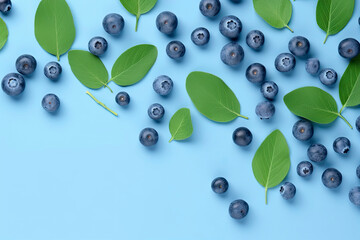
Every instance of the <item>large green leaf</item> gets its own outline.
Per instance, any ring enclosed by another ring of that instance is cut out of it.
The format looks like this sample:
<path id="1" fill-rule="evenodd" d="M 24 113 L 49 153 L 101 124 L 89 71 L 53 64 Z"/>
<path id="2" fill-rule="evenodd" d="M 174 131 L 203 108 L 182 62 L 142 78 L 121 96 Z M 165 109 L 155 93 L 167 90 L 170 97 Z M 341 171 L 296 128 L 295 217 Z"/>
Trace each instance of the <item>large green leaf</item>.
<path id="1" fill-rule="evenodd" d="M 36 12 L 35 19 L 35 36 L 38 42 L 44 50 L 53 55 L 57 56 L 58 61 L 60 56 L 68 51 L 71 47 L 75 39 L 75 27 L 72 14 L 70 8 L 65 0 L 42 0 L 39 5 Z"/>
<path id="2" fill-rule="evenodd" d="M 134 84 L 143 79 L 150 70 L 154 64 L 157 58 L 158 52 L 156 47 L 152 45 L 145 44 L 141 45 L 138 45 L 131 48 L 124 52 L 115 62 L 111 72 L 112 76 L 111 81 L 113 81 L 117 84 L 121 86 L 126 86 Z"/>
<path id="3" fill-rule="evenodd" d="M 212 120 L 218 122 L 228 122 L 233 120 L 238 117 L 248 118 L 240 114 L 240 104 L 238 100 L 232 90 L 227 86 L 223 80 L 218 77 L 208 73 L 202 72 L 193 72 L 188 75 L 186 82 L 186 89 L 190 98 L 200 113 Z"/>
<path id="4" fill-rule="evenodd" d="M 351 18 L 353 13 L 355 4 L 355 0 L 318 0 L 316 11 L 316 18 L 318 26 L 324 31 L 326 32 L 326 37 L 324 43 L 327 41 L 328 36 L 336 34 L 342 30 L 347 24 Z"/>
<path id="5" fill-rule="evenodd" d="M 139 19 L 141 15 L 146 13 L 150 11 L 155 5 L 157 2 L 157 0 L 120 0 L 120 1 L 127 11 L 136 16 L 136 23 L 135 32 L 136 30 L 137 32 Z"/>
<path id="6" fill-rule="evenodd" d="M 289 29 L 289 30 L 293 32 L 293 31 L 288 25 L 292 15 L 292 4 L 290 0 L 253 0 L 253 4 L 256 12 L 259 15 L 269 24 L 275 28 L 276 28 L 280 29 L 285 27 Z"/>
<path id="7" fill-rule="evenodd" d="M 256 179 L 265 189 L 265 200 L 267 204 L 267 192 L 269 188 L 272 188 L 280 184 L 288 174 L 290 167 L 290 159 L 289 148 L 285 138 L 279 130 L 276 130 L 267 137 L 258 149 L 253 159 L 252 163 L 252 167 L 254 175 Z"/>
<path id="8" fill-rule="evenodd" d="M 71 69 L 73 73 L 79 81 L 87 87 L 92 89 L 96 89 L 100 88 L 104 86 L 108 87 L 111 90 L 107 85 L 108 79 L 109 78 L 107 70 L 102 61 L 97 57 L 87 51 L 77 50 L 73 50 L 68 53 L 68 58 Z"/>
<path id="9" fill-rule="evenodd" d="M 193 127 L 191 117 L 190 110 L 187 108 L 181 108 L 173 115 L 169 123 L 169 129 L 172 136 L 169 142 L 170 142 L 174 140 L 183 140 L 188 138 L 192 135 L 193 131 Z"/>
<path id="10" fill-rule="evenodd" d="M 0 18 L 0 51 L 3 48 L 7 41 L 8 37 L 8 30 L 5 22 Z"/>

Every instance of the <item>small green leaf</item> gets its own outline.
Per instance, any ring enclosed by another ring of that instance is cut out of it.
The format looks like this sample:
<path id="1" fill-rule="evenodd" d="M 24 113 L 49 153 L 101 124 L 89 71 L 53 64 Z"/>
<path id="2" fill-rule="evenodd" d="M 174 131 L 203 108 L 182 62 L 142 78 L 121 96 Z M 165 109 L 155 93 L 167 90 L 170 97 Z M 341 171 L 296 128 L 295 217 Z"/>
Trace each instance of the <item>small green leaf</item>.
<path id="1" fill-rule="evenodd" d="M 208 73 L 202 72 L 193 72 L 188 75 L 186 82 L 186 89 L 189 96 L 196 107 L 198 111 L 211 120 L 218 122 L 229 122 L 233 120 L 238 117 L 248 119 L 248 118 L 240 114 L 240 104 L 238 100 L 232 90 L 227 86 L 223 80 L 218 77 Z"/>
<path id="2" fill-rule="evenodd" d="M 0 18 L 0 51 L 3 48 L 7 41 L 8 37 L 8 30 L 5 22 Z"/>
<path id="3" fill-rule="evenodd" d="M 344 108 L 348 107 L 352 107 L 356 106 L 360 104 L 360 55 L 358 55 L 358 56 L 352 59 L 349 64 L 346 70 L 341 79 L 339 87 L 339 93 L 341 101 L 343 105 L 343 106 L 340 112 L 341 113 Z"/>
<path id="4" fill-rule="evenodd" d="M 145 44 L 141 45 L 138 45 L 131 48 L 124 52 L 116 61 L 113 66 L 111 74 L 113 75 L 110 81 L 112 81 L 121 86 L 128 86 L 136 83 L 145 77 L 150 70 L 154 64 L 157 58 L 158 52 L 156 47 L 152 45 Z"/>
<path id="5" fill-rule="evenodd" d="M 342 30 L 347 24 L 351 18 L 353 14 L 355 4 L 355 0 L 318 0 L 316 11 L 316 18 L 318 26 L 324 31 L 326 32 L 326 37 L 324 43 L 327 41 L 328 36 L 336 34 Z"/>
<path id="6" fill-rule="evenodd" d="M 139 19 L 141 15 L 146 13 L 150 11 L 155 5 L 157 2 L 157 0 L 120 0 L 120 1 L 127 11 L 136 16 L 136 23 L 135 32 L 136 30 L 137 32 Z"/>
<path id="7" fill-rule="evenodd" d="M 87 87 L 92 89 L 96 89 L 100 88 L 104 86 L 109 88 L 111 92 L 111 89 L 107 86 L 108 78 L 108 73 L 106 68 L 101 60 L 97 57 L 87 51 L 77 50 L 73 50 L 68 53 L 68 58 L 71 69 L 73 73 L 79 81 Z"/>
<path id="8" fill-rule="evenodd" d="M 193 131 L 193 126 L 192 124 L 190 110 L 187 108 L 181 108 L 173 115 L 169 123 L 169 129 L 172 136 L 169 142 L 173 141 L 174 140 L 183 140 L 188 138 L 192 135 Z"/>
<path id="9" fill-rule="evenodd" d="M 35 36 L 38 42 L 43 49 L 49 53 L 56 56 L 58 60 L 62 54 L 66 53 L 71 47 L 75 39 L 75 27 L 72 14 L 70 8 L 65 0 L 42 0 L 39 5 L 36 12 L 35 19 Z"/>
<path id="10" fill-rule="evenodd" d="M 285 27 L 288 28 L 292 33 L 293 31 L 288 25 L 292 15 L 292 4 L 290 0 L 253 0 L 253 4 L 256 12 L 260 16 L 269 24 L 275 28 L 276 28 L 280 29 Z"/>
<path id="11" fill-rule="evenodd" d="M 253 159 L 252 164 L 253 173 L 256 179 L 265 189 L 265 201 L 267 205 L 267 192 L 269 188 L 275 187 L 281 183 L 287 175 L 289 171 L 290 167 L 290 159 L 289 148 L 285 138 L 283 134 L 278 130 L 276 130 L 267 137 L 258 149 Z"/>

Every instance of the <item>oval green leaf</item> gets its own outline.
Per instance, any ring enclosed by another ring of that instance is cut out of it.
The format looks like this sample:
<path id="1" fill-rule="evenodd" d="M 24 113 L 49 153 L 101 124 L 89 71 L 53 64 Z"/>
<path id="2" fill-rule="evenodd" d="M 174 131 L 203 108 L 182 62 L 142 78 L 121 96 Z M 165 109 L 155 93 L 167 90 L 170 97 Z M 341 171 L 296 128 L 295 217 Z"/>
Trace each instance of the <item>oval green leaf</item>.
<path id="1" fill-rule="evenodd" d="M 288 28 L 292 33 L 293 31 L 288 25 L 292 15 L 292 4 L 290 0 L 253 0 L 253 4 L 256 12 L 260 16 L 269 24 L 273 27 L 276 28 L 280 29 L 285 27 Z"/>
<path id="2" fill-rule="evenodd" d="M 157 58 L 158 52 L 156 47 L 152 45 L 145 44 L 141 45 L 138 45 L 131 48 L 124 52 L 116 61 L 113 66 L 111 74 L 113 75 L 110 81 L 112 81 L 121 86 L 127 86 L 132 85 L 143 79 L 150 70 L 154 64 Z"/>
<path id="3" fill-rule="evenodd" d="M 98 89 L 104 86 L 108 87 L 111 90 L 107 85 L 108 79 L 108 72 L 102 61 L 97 57 L 87 51 L 77 50 L 73 50 L 68 53 L 68 58 L 71 69 L 73 73 L 80 82 L 87 87 L 93 89 Z"/>
<path id="4" fill-rule="evenodd" d="M 8 39 L 8 30 L 5 22 L 0 18 L 0 51 L 3 48 L 6 43 Z"/>
<path id="5" fill-rule="evenodd" d="M 285 138 L 283 134 L 279 130 L 275 130 L 266 138 L 258 149 L 253 159 L 252 164 L 253 173 L 256 179 L 265 189 L 265 201 L 267 204 L 267 192 L 269 188 L 272 188 L 280 184 L 288 174 L 290 167 L 290 159 L 289 148 Z"/>
<path id="6" fill-rule="evenodd" d="M 218 77 L 208 73 L 202 72 L 193 72 L 188 75 L 186 82 L 186 89 L 188 94 L 198 111 L 211 120 L 218 122 L 229 122 L 233 120 L 238 117 L 248 119 L 248 118 L 240 114 L 240 104 L 238 100 L 232 90 L 227 86 L 223 80 Z"/>
<path id="7" fill-rule="evenodd" d="M 70 8 L 65 0 L 42 0 L 39 5 L 36 12 L 35 19 L 35 36 L 38 42 L 43 49 L 49 53 L 56 56 L 58 60 L 62 54 L 66 53 L 71 47 L 75 39 L 75 27 L 72 14 Z"/>
<path id="8" fill-rule="evenodd" d="M 181 108 L 173 115 L 169 123 L 169 129 L 172 136 L 170 140 L 168 141 L 170 142 L 174 140 L 184 140 L 188 138 L 192 135 L 193 131 L 193 127 L 191 117 L 190 110 L 187 108 Z"/>
<path id="9" fill-rule="evenodd" d="M 353 14 L 355 4 L 355 0 L 319 0 L 317 4 L 316 13 L 316 18 L 318 26 L 324 31 L 326 32 L 326 37 L 324 43 L 327 41 L 328 36 L 336 34 L 342 30 L 347 24 L 351 18 Z"/>
<path id="10" fill-rule="evenodd" d="M 127 11 L 136 16 L 136 23 L 135 32 L 136 30 L 137 32 L 139 19 L 141 15 L 146 13 L 150 11 L 155 5 L 157 2 L 157 0 L 120 0 L 120 1 Z"/>

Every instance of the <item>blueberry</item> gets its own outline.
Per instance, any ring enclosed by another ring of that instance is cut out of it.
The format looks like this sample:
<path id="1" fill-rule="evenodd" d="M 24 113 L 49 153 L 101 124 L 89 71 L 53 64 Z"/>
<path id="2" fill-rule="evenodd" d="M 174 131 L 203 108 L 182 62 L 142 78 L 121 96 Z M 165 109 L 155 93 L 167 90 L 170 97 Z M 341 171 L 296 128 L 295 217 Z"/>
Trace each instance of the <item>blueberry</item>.
<path id="1" fill-rule="evenodd" d="M 264 82 L 266 77 L 266 70 L 265 66 L 259 63 L 253 63 L 247 68 L 246 72 L 246 76 L 247 80 L 253 83 L 260 84 Z"/>
<path id="2" fill-rule="evenodd" d="M 211 187 L 214 192 L 218 194 L 222 194 L 226 192 L 227 191 L 229 186 L 228 182 L 225 178 L 221 177 L 218 177 L 214 179 L 211 184 Z"/>
<path id="3" fill-rule="evenodd" d="M 293 37 L 289 42 L 288 47 L 290 52 L 294 55 L 299 57 L 303 57 L 308 54 L 308 53 L 310 49 L 310 42 L 305 37 L 299 36 L 295 36 L 297 37 Z"/>
<path id="4" fill-rule="evenodd" d="M 148 109 L 148 114 L 151 119 L 156 120 L 161 120 L 163 117 L 165 113 L 165 109 L 164 108 L 161 104 L 155 103 L 156 104 L 152 104 Z"/>
<path id="5" fill-rule="evenodd" d="M 327 150 L 325 146 L 321 144 L 313 144 L 308 148 L 307 153 L 308 157 L 311 161 L 316 162 L 321 162 L 325 160 L 327 156 Z"/>
<path id="6" fill-rule="evenodd" d="M 10 11 L 12 7 L 12 3 L 11 0 L 0 0 L 0 11 L 5 14 L 6 14 Z"/>
<path id="7" fill-rule="evenodd" d="M 359 165 L 356 170 L 356 174 L 359 179 L 360 179 L 360 165 Z"/>
<path id="8" fill-rule="evenodd" d="M 88 48 L 91 53 L 96 56 L 100 56 L 104 54 L 107 50 L 108 46 L 108 44 L 105 38 L 101 37 L 95 37 L 91 39 L 88 44 Z"/>
<path id="9" fill-rule="evenodd" d="M 183 57 L 185 55 L 186 49 L 183 43 L 179 41 L 172 41 L 167 45 L 166 50 L 166 52 L 169 57 L 173 59 L 179 59 Z"/>
<path id="10" fill-rule="evenodd" d="M 249 47 L 255 50 L 260 50 L 264 44 L 265 40 L 264 34 L 261 31 L 257 30 L 253 30 L 249 32 L 246 37 L 246 42 Z"/>
<path id="11" fill-rule="evenodd" d="M 153 88 L 155 92 L 162 96 L 166 96 L 170 94 L 173 88 L 173 82 L 171 78 L 167 76 L 163 75 L 161 75 L 154 80 L 153 84 Z"/>
<path id="12" fill-rule="evenodd" d="M 128 93 L 126 92 L 120 92 L 116 95 L 115 99 L 116 103 L 121 106 L 127 106 L 130 102 L 130 97 Z"/>
<path id="13" fill-rule="evenodd" d="M 320 61 L 316 58 L 309 58 L 306 62 L 306 71 L 310 74 L 315 75 L 319 72 L 320 66 Z"/>
<path id="14" fill-rule="evenodd" d="M 336 71 L 332 69 L 328 68 L 326 68 L 321 71 L 319 75 L 320 82 L 327 86 L 330 86 L 336 83 L 338 77 Z"/>
<path id="15" fill-rule="evenodd" d="M 231 66 L 235 66 L 239 64 L 244 58 L 244 52 L 242 47 L 238 44 L 234 42 L 232 42 L 227 44 L 222 48 L 221 53 L 221 60 L 227 65 Z"/>
<path id="16" fill-rule="evenodd" d="M 271 119 L 275 113 L 275 108 L 274 104 L 268 101 L 265 101 L 260 103 L 256 106 L 256 110 L 255 111 L 257 116 L 261 119 Z"/>
<path id="17" fill-rule="evenodd" d="M 121 33 L 124 28 L 124 24 L 125 25 L 123 17 L 120 15 L 115 13 L 111 13 L 111 14 L 106 15 L 102 23 L 104 29 L 108 34 L 113 35 L 117 35 Z"/>
<path id="18" fill-rule="evenodd" d="M 340 154 L 345 155 L 349 152 L 351 147 L 351 143 L 349 139 L 345 137 L 340 137 L 336 139 L 333 144 L 333 148 L 335 152 Z"/>
<path id="19" fill-rule="evenodd" d="M 37 66 L 37 62 L 35 58 L 33 56 L 26 54 L 24 54 L 17 58 L 16 63 L 16 68 L 19 73 L 23 75 L 27 75 L 32 74 L 35 70 Z"/>
<path id="20" fill-rule="evenodd" d="M 235 16 L 231 15 L 225 17 L 220 21 L 219 28 L 219 29 L 222 35 L 231 39 L 237 39 L 239 36 L 242 30 L 242 24 L 240 20 L 240 19 Z"/>
<path id="21" fill-rule="evenodd" d="M 294 137 L 298 140 L 302 141 L 306 141 L 312 138 L 314 133 L 314 130 L 313 125 L 310 121 L 306 120 L 298 120 L 294 125 L 292 131 Z"/>
<path id="22" fill-rule="evenodd" d="M 342 182 L 342 175 L 337 169 L 331 168 L 329 168 L 325 170 L 322 175 L 322 181 L 324 185 L 328 188 L 332 188 L 330 189 L 336 188 L 340 186 Z"/>
<path id="23" fill-rule="evenodd" d="M 351 59 L 355 57 L 359 54 L 360 50 L 360 44 L 356 39 L 352 38 L 347 38 L 343 40 L 342 40 L 339 45 L 338 47 L 338 51 L 340 55 L 341 56 L 348 59 Z"/>
<path id="24" fill-rule="evenodd" d="M 49 62 L 49 63 L 45 65 L 44 69 L 44 73 L 46 77 L 52 80 L 57 80 L 62 72 L 62 68 L 60 64 L 56 62 Z"/>
<path id="25" fill-rule="evenodd" d="M 352 188 L 349 193 L 349 199 L 351 202 L 352 203 L 357 206 L 360 206 L 360 186 L 357 187 L 353 188 Z"/>
<path id="26" fill-rule="evenodd" d="M 360 133 L 360 116 L 359 116 L 356 121 L 356 128 Z"/>
<path id="27" fill-rule="evenodd" d="M 297 166 L 297 174 L 302 177 L 307 177 L 311 175 L 312 175 L 313 171 L 313 165 L 308 161 L 304 161 L 300 162 Z"/>
<path id="28" fill-rule="evenodd" d="M 7 74 L 3 79 L 1 84 L 2 88 L 2 89 L 7 95 L 12 96 L 17 96 L 21 94 L 24 90 L 26 85 L 26 83 L 22 75 L 21 75 L 17 73 L 9 73 L 11 74 Z"/>
<path id="29" fill-rule="evenodd" d="M 288 200 L 293 199 L 296 193 L 296 188 L 293 184 L 289 182 L 285 182 L 280 188 L 280 195 L 286 200 Z"/>
<path id="30" fill-rule="evenodd" d="M 56 112 L 59 109 L 60 105 L 60 101 L 58 97 L 54 94 L 48 94 L 44 96 L 42 100 L 42 107 L 48 112 L 52 113 Z"/>
<path id="31" fill-rule="evenodd" d="M 151 128 L 146 128 L 141 131 L 139 136 L 139 140 L 141 144 L 147 147 L 154 146 L 158 141 L 158 137 L 159 139 L 158 133 L 155 129 Z"/>
<path id="32" fill-rule="evenodd" d="M 232 136 L 234 143 L 238 145 L 239 146 L 247 146 L 252 142 L 253 136 L 251 132 L 248 128 L 243 127 L 239 127 L 241 128 L 238 128 L 234 131 Z"/>
<path id="33" fill-rule="evenodd" d="M 275 65 L 276 69 L 280 72 L 287 72 L 291 71 L 295 68 L 296 64 L 296 60 L 294 56 L 292 54 L 288 53 L 283 53 L 279 55 L 278 55 L 276 59 L 275 60 Z"/>
<path id="34" fill-rule="evenodd" d="M 263 83 L 261 87 L 261 92 L 266 99 L 270 100 L 274 100 L 278 93 L 278 87 L 276 83 L 272 81 L 267 81 Z"/>
<path id="35" fill-rule="evenodd" d="M 205 16 L 208 17 L 213 17 L 217 15 L 220 12 L 221 8 L 221 4 L 219 0 L 201 0 L 200 4 L 199 5 L 200 12 Z"/>
<path id="36" fill-rule="evenodd" d="M 239 3 L 243 0 L 229 0 L 235 3 Z"/>
<path id="37" fill-rule="evenodd" d="M 191 35 L 191 39 L 194 44 L 200 46 L 206 45 L 209 41 L 210 39 L 210 35 L 209 31 L 206 28 L 200 27 L 194 30 Z"/>
<path id="38" fill-rule="evenodd" d="M 170 35 L 174 33 L 178 25 L 178 20 L 175 14 L 171 12 L 167 11 L 164 11 L 157 16 L 156 21 L 156 25 L 159 31 L 165 34 Z"/>
<path id="39" fill-rule="evenodd" d="M 243 200 L 236 200 L 232 202 L 229 207 L 229 213 L 232 218 L 237 219 L 241 219 L 247 216 L 249 210 L 249 206 L 248 203 Z"/>

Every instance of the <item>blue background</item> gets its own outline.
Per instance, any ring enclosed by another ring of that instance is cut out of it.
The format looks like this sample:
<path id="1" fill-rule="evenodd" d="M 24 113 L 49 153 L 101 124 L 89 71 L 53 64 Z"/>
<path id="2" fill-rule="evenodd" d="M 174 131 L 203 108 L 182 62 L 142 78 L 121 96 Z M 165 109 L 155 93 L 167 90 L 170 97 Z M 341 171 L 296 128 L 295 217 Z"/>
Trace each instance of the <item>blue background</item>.
<path id="1" fill-rule="evenodd" d="M 205 18 L 198 10 L 199 1 L 160 0 L 151 12 L 141 17 L 138 33 L 134 32 L 135 17 L 129 14 L 117 0 L 80 0 L 68 1 L 75 20 L 77 35 L 72 49 L 86 49 L 90 38 L 98 35 L 106 37 L 109 43 L 108 52 L 102 58 L 109 71 L 119 55 L 131 46 L 142 43 L 151 43 L 159 47 L 158 61 L 143 81 L 131 87 L 123 88 L 110 84 L 114 91 L 126 90 L 131 96 L 131 105 L 125 109 L 116 105 L 113 95 L 106 89 L 91 91 L 100 100 L 119 113 L 118 119 L 100 107 L 84 93 L 88 90 L 73 75 L 68 64 L 67 55 L 62 56 L 63 75 L 58 82 L 50 82 L 41 71 L 47 62 L 57 60 L 39 47 L 34 36 L 33 20 L 39 0 L 14 0 L 11 15 L 2 16 L 10 31 L 9 41 L 0 53 L 0 76 L 15 71 L 15 59 L 25 52 L 34 55 L 38 61 L 38 68 L 33 76 L 27 78 L 27 88 L 21 98 L 15 99 L 0 92 L 1 155 L 0 160 L 0 240 L 53 240 L 172 239 L 337 239 L 357 237 L 360 220 L 360 210 L 349 202 L 348 193 L 351 188 L 360 184 L 355 175 L 355 169 L 360 163 L 360 134 L 355 130 L 351 130 L 341 119 L 328 126 L 315 125 L 315 135 L 311 142 L 319 142 L 328 147 L 329 155 L 324 164 L 314 164 L 314 174 L 308 179 L 302 179 L 296 173 L 296 163 L 307 159 L 306 150 L 310 143 L 302 143 L 294 139 L 291 129 L 297 118 L 288 111 L 281 99 L 286 93 L 299 87 L 310 85 L 320 87 L 331 93 L 339 103 L 338 86 L 329 89 L 305 72 L 305 61 L 299 59 L 295 70 L 289 74 L 281 74 L 274 69 L 274 59 L 279 53 L 288 51 L 287 45 L 292 36 L 303 35 L 311 41 L 311 56 L 320 58 L 322 67 L 333 67 L 341 76 L 349 62 L 339 56 L 337 50 L 338 42 L 347 37 L 360 38 L 360 28 L 357 21 L 360 11 L 358 2 L 352 19 L 343 31 L 332 37 L 323 45 L 325 34 L 317 25 L 315 15 L 316 1 L 299 0 L 293 3 L 293 16 L 289 25 L 295 32 L 273 29 L 257 16 L 250 0 L 243 0 L 239 5 L 223 0 L 221 13 L 214 19 Z M 185 91 L 185 80 L 188 74 L 196 70 L 206 71 L 221 77 L 234 91 L 242 105 L 242 114 L 249 116 L 250 120 L 237 119 L 229 124 L 214 123 L 201 115 L 194 107 Z M 275 129 L 280 129 L 286 137 L 291 150 L 291 168 L 287 179 L 297 186 L 296 199 L 287 202 L 281 198 L 277 188 L 269 190 L 269 204 L 265 205 L 264 188 L 257 183 L 251 169 L 252 158 L 260 143 Z M 255 105 L 263 99 L 258 87 L 246 81 L 244 70 L 252 62 L 260 62 L 268 68 L 268 79 L 279 84 L 280 92 L 275 104 L 278 111 L 272 121 L 261 121 L 255 114 Z M 222 17 L 229 14 L 237 15 L 243 21 L 243 31 L 239 41 L 245 51 L 245 59 L 239 67 L 233 68 L 224 65 L 219 58 L 220 49 L 229 41 L 218 32 L 218 23 Z M 194 130 L 193 136 L 187 141 L 169 143 L 168 120 L 181 107 L 191 108 Z M 163 10 L 173 11 L 178 17 L 179 25 L 175 37 L 165 36 L 156 29 L 155 18 Z M 118 37 L 111 37 L 104 32 L 101 22 L 104 16 L 112 12 L 120 13 L 126 20 L 124 32 Z M 338 190 L 327 190 L 321 183 L 321 174 L 326 167 L 337 167 L 343 174 L 343 183 Z M 168 75 L 175 81 L 174 92 L 167 98 L 159 97 L 152 89 L 152 81 L 160 74 Z M 231 201 L 241 198 L 250 204 L 249 216 L 241 221 L 232 220 L 227 213 Z M 182 62 L 177 62 L 168 58 L 165 52 L 166 44 L 173 39 L 182 40 L 188 49 Z M 232 142 L 232 132 L 242 125 L 253 131 L 254 141 L 248 148 L 240 148 Z M 267 38 L 262 52 L 254 52 L 245 43 L 245 35 L 254 28 L 263 31 Z M 145 127 L 153 127 L 158 130 L 160 138 L 156 148 L 148 149 L 140 145 L 137 135 Z M 61 108 L 57 115 L 50 115 L 43 110 L 40 103 L 43 96 L 51 92 L 61 97 Z M 211 41 L 204 49 L 196 46 L 190 41 L 190 33 L 198 26 L 207 27 L 211 33 Z M 353 145 L 348 157 L 341 157 L 332 150 L 332 142 L 338 136 L 347 136 Z M 147 107 L 154 102 L 162 103 L 166 109 L 165 118 L 158 124 L 147 117 Z M 231 185 L 225 196 L 214 195 L 209 184 L 217 176 L 225 176 Z M 360 112 L 357 108 L 345 110 L 344 114 L 353 125 Z"/>

